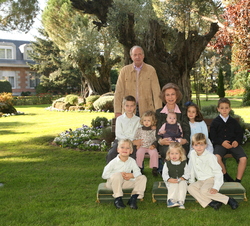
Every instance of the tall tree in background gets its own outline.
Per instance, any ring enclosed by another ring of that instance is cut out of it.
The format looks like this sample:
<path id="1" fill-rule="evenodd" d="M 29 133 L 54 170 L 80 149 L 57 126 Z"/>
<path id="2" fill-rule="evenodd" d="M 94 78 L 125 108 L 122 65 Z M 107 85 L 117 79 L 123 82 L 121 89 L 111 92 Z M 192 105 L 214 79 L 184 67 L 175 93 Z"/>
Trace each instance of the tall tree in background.
<path id="1" fill-rule="evenodd" d="M 250 0 L 228 0 L 223 2 L 225 6 L 225 12 L 222 18 L 218 16 L 216 21 L 219 21 L 220 30 L 216 35 L 216 40 L 213 44 L 219 53 L 225 46 L 231 46 L 232 50 L 232 62 L 231 64 L 233 69 L 231 79 L 232 88 L 246 87 L 247 83 L 245 78 L 247 74 L 247 71 L 250 67 L 250 36 L 249 38 L 250 30 Z M 240 80 L 243 83 L 239 83 Z"/>
<path id="2" fill-rule="evenodd" d="M 41 81 L 41 85 L 48 91 L 55 93 L 65 93 L 80 92 L 82 88 L 82 80 L 81 72 L 65 61 L 63 57 L 62 58 L 62 53 L 59 49 L 49 38 L 47 33 L 43 29 L 39 29 L 39 34 L 45 38 L 40 38 L 36 37 L 36 41 L 32 42 L 32 46 L 33 52 L 29 54 L 36 63 L 34 64 L 30 64 L 31 68 L 41 75 L 40 79 Z"/>
<path id="3" fill-rule="evenodd" d="M 224 81 L 223 71 L 221 67 L 219 70 L 218 80 L 217 95 L 221 98 L 225 97 L 225 94 Z"/>
<path id="4" fill-rule="evenodd" d="M 95 24 L 89 23 L 91 16 L 87 16 L 73 10 L 69 0 L 49 0 L 46 8 L 42 16 L 43 20 L 43 24 L 50 38 L 63 52 L 64 60 L 80 70 L 85 82 L 85 96 L 93 94 L 102 94 L 111 91 L 110 71 L 115 64 L 121 60 L 121 59 L 113 50 L 117 44 L 106 28 L 102 29 L 99 33 L 98 28 Z"/>
<path id="5" fill-rule="evenodd" d="M 112 33 L 124 47 L 125 64 L 130 63 L 129 50 L 133 45 L 141 45 L 145 52 L 145 61 L 155 67 L 159 78 L 160 84 L 162 86 L 169 82 L 174 82 L 180 87 L 184 95 L 183 102 L 190 100 L 191 96 L 190 77 L 190 72 L 196 61 L 199 59 L 200 55 L 219 28 L 216 23 L 211 24 L 209 29 L 209 23 L 201 29 L 205 22 L 201 20 L 197 19 L 199 14 L 211 15 L 215 8 L 218 9 L 217 1 L 200 1 L 182 0 L 161 2 L 154 0 L 140 0 L 136 1 L 128 0 L 94 0 L 90 1 L 76 0 L 71 0 L 74 7 L 85 14 L 95 15 L 98 19 L 93 21 L 94 24 L 98 24 L 100 29 L 107 26 L 112 30 Z"/>
<path id="6" fill-rule="evenodd" d="M 36 17 L 39 11 L 38 0 L 20 0 L 16 1 L 10 0 L 0 0 L 0 30 L 6 31 L 19 30 L 25 32 L 27 32 L 33 24 Z"/>

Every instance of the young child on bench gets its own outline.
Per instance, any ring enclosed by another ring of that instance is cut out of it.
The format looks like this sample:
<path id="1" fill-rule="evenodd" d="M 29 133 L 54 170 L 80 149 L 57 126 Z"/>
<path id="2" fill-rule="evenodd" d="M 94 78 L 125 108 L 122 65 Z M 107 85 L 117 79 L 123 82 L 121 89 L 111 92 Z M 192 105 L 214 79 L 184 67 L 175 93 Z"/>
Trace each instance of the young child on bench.
<path id="1" fill-rule="evenodd" d="M 140 118 L 134 114 L 136 107 L 136 101 L 134 97 L 132 96 L 126 96 L 123 100 L 123 107 L 125 112 L 121 115 L 117 117 L 116 121 L 115 132 L 116 137 L 111 148 L 110 148 L 106 157 L 106 162 L 108 163 L 117 156 L 118 152 L 117 151 L 118 141 L 122 139 L 128 139 L 132 141 L 133 141 L 134 146 L 133 147 L 133 152 L 131 155 L 132 158 L 136 159 L 136 146 L 140 146 L 141 144 L 141 140 L 134 140 L 134 137 L 137 130 L 140 125 Z"/>
<path id="2" fill-rule="evenodd" d="M 164 123 L 161 127 L 158 132 L 158 136 L 159 134 L 164 140 L 164 138 L 168 138 L 171 141 L 180 142 L 180 141 L 183 136 L 182 129 L 180 123 L 177 122 L 177 117 L 176 113 L 172 112 L 169 112 L 166 118 L 166 123 Z"/>
<path id="3" fill-rule="evenodd" d="M 159 156 L 158 152 L 156 148 L 157 147 L 156 134 L 156 129 L 152 129 L 152 127 L 156 127 L 156 122 L 155 113 L 152 111 L 146 111 L 142 116 L 140 121 L 142 126 L 142 127 L 138 128 L 135 134 L 134 140 L 142 140 L 141 145 L 137 147 L 136 157 L 136 161 L 142 172 L 143 167 L 143 163 L 145 155 L 147 152 L 150 156 L 150 160 L 149 165 L 150 163 L 150 168 L 152 168 L 152 172 L 153 176 L 158 176 L 158 171 L 157 173 L 158 165 L 158 160 Z"/>
<path id="4" fill-rule="evenodd" d="M 133 188 L 130 200 L 127 202 L 131 209 L 137 209 L 137 199 L 142 199 L 144 196 L 144 192 L 146 188 L 146 184 L 147 180 L 146 176 L 142 175 L 140 169 L 137 164 L 135 160 L 129 156 L 133 151 L 133 143 L 128 139 L 119 141 L 117 150 L 119 155 L 108 163 L 105 167 L 102 176 L 103 179 L 107 179 L 106 187 L 113 190 L 113 196 L 115 199 L 114 204 L 117 209 L 125 208 L 125 206 L 122 199 L 123 193 L 122 189 Z"/>
<path id="5" fill-rule="evenodd" d="M 246 154 L 243 149 L 240 145 L 242 143 L 243 135 L 243 131 L 240 125 L 237 120 L 231 117 L 229 113 L 231 109 L 230 105 L 230 101 L 226 98 L 221 98 L 218 102 L 217 110 L 221 114 L 215 118 L 212 122 L 210 128 L 210 135 L 212 142 L 214 146 L 214 152 L 222 169 L 224 176 L 224 181 L 231 182 L 235 181 L 229 176 L 226 170 L 225 166 L 223 162 L 223 158 L 227 153 L 231 153 L 233 157 L 237 160 L 238 164 L 238 169 L 236 178 L 235 182 L 241 182 L 247 163 L 247 158 Z"/>
<path id="6" fill-rule="evenodd" d="M 178 207 L 181 209 L 185 209 L 184 205 L 187 191 L 187 181 L 185 180 L 189 179 L 189 170 L 188 170 L 186 158 L 185 151 L 180 143 L 175 142 L 170 144 L 168 150 L 166 154 L 166 160 L 167 160 L 164 164 L 162 175 L 164 181 L 168 189 L 167 202 L 167 207 Z"/>
<path id="7" fill-rule="evenodd" d="M 190 159 L 188 164 L 190 169 L 190 178 L 189 180 L 190 184 L 188 187 L 188 191 L 200 204 L 204 208 L 210 206 L 216 210 L 217 210 L 221 207 L 222 203 L 230 205 L 233 210 L 237 208 L 238 204 L 236 200 L 218 192 L 223 183 L 223 176 L 220 165 L 218 164 L 216 156 L 206 150 L 207 143 L 205 135 L 202 133 L 195 133 L 192 138 L 192 144 L 195 151 L 190 153 Z M 197 181 L 194 180 L 197 179 Z"/>

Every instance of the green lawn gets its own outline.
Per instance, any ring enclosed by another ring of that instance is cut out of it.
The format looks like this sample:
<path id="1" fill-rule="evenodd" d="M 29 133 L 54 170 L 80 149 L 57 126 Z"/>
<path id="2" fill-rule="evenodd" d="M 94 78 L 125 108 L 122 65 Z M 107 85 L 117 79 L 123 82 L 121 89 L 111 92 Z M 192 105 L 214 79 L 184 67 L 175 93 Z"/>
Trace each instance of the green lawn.
<path id="1" fill-rule="evenodd" d="M 211 208 L 204 209 L 194 202 L 185 203 L 186 210 L 181 210 L 177 208 L 167 209 L 166 203 L 152 203 L 151 192 L 154 181 L 161 180 L 161 177 L 153 178 L 151 171 L 148 167 L 148 160 L 145 161 L 145 174 L 148 179 L 144 201 L 138 204 L 139 210 L 126 209 L 122 210 L 116 210 L 112 203 L 96 203 L 96 192 L 98 184 L 104 181 L 101 176 L 105 161 L 106 152 L 87 152 L 60 148 L 49 144 L 57 134 L 70 128 L 75 129 L 85 124 L 90 125 L 91 120 L 97 116 L 113 117 L 113 113 L 90 113 L 45 111 L 45 106 L 18 106 L 17 110 L 25 112 L 25 115 L 13 116 L 5 118 L 0 118 L 0 182 L 5 184 L 0 189 L 0 226 L 5 226 L 68 225 L 86 226 L 104 225 L 124 226 L 130 225 L 200 225 L 248 225 L 249 211 L 250 207 L 249 202 L 241 202 L 238 210 L 232 211 L 229 206 L 222 206 L 219 211 L 215 211 Z M 247 191 L 247 196 L 250 191 L 250 186 L 248 182 L 250 179 L 249 164 L 242 182 Z M 229 173 L 235 176 L 237 165 L 233 159 L 228 159 L 227 164 Z M 249 108 L 239 108 L 245 121 L 250 123 L 244 112 L 249 112 Z M 244 146 L 249 156 L 250 143 Z"/>

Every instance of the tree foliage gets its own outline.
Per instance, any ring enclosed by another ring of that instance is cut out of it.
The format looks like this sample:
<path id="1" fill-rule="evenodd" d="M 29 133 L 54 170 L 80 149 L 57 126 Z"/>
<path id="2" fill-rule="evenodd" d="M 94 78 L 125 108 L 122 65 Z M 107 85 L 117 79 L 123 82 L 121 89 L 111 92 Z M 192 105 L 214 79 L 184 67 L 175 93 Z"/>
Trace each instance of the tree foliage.
<path id="1" fill-rule="evenodd" d="M 39 0 L 20 0 L 16 1 L 10 0 L 0 0 L 0 30 L 6 31 L 19 30 L 25 32 L 27 32 L 33 24 L 39 10 L 38 1 Z"/>
<path id="2" fill-rule="evenodd" d="M 36 37 L 36 41 L 32 43 L 33 53 L 29 54 L 36 63 L 30 65 L 31 68 L 41 75 L 40 79 L 41 81 L 41 85 L 47 89 L 45 90 L 55 93 L 61 93 L 80 92 L 82 83 L 81 78 L 81 72 L 76 68 L 75 68 L 67 62 L 66 62 L 62 56 L 62 52 L 49 38 L 47 33 L 42 29 L 39 30 L 40 35 L 45 38 L 40 38 Z"/>
<path id="3" fill-rule="evenodd" d="M 223 71 L 221 67 L 219 70 L 218 80 L 217 95 L 221 98 L 225 97 L 225 94 L 224 81 Z"/>
<path id="4" fill-rule="evenodd" d="M 155 67 L 159 78 L 160 84 L 162 86 L 169 82 L 174 82 L 180 87 L 184 95 L 183 103 L 191 98 L 190 77 L 190 72 L 192 68 L 207 44 L 218 30 L 217 24 L 210 24 L 205 21 L 197 20 L 201 12 L 205 15 L 212 14 L 214 5 L 218 1 L 193 1 L 189 0 L 165 1 L 165 2 L 154 0 L 139 0 L 135 1 L 131 0 L 109 0 L 103 1 L 95 0 L 89 1 L 75 0 L 71 0 L 73 6 L 77 9 L 84 13 L 96 15 L 96 19 L 92 20 L 94 24 L 99 23 L 99 28 L 108 26 L 112 34 L 124 47 L 125 64 L 130 63 L 129 49 L 134 45 L 141 45 L 145 52 L 145 61 Z M 201 29 L 201 23 L 204 29 Z"/>
<path id="5" fill-rule="evenodd" d="M 250 0 L 232 0 L 227 3 L 225 8 L 225 12 L 223 15 L 223 19 L 220 31 L 216 34 L 216 42 L 214 45 L 216 49 L 221 50 L 224 46 L 228 45 L 232 45 L 232 49 L 233 57 L 232 55 L 233 64 L 239 66 L 241 70 L 250 69 L 250 36 L 249 38 L 250 30 Z"/>
<path id="6" fill-rule="evenodd" d="M 48 5 L 43 14 L 43 24 L 51 39 L 59 48 L 59 49 L 64 51 L 63 55 L 65 60 L 80 70 L 86 84 L 86 88 L 85 96 L 95 93 L 102 94 L 111 91 L 110 74 L 111 68 L 118 62 L 120 61 L 120 57 L 113 53 L 112 55 L 112 49 L 115 48 L 116 43 L 109 33 L 107 29 L 103 29 L 99 33 L 97 24 L 93 24 L 89 21 L 92 16 L 87 16 L 72 9 L 71 5 L 69 0 L 62 0 L 58 1 L 54 0 L 49 0 Z"/>

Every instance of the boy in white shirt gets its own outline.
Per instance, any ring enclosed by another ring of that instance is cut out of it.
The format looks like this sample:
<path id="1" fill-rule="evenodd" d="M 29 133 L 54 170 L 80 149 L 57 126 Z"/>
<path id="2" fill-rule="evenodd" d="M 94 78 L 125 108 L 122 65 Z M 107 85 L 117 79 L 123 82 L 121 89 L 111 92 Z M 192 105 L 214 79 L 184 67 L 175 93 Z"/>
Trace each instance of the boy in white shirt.
<path id="1" fill-rule="evenodd" d="M 123 193 L 122 189 L 133 188 L 130 200 L 127 202 L 131 209 L 137 209 L 137 198 L 140 199 L 144 197 L 144 192 L 146 188 L 146 184 L 147 180 L 146 176 L 142 175 L 140 169 L 137 165 L 135 160 L 129 156 L 133 151 L 133 143 L 128 139 L 123 140 L 119 140 L 118 147 L 117 149 L 119 154 L 105 166 L 102 176 L 103 179 L 107 179 L 106 187 L 113 190 L 113 196 L 115 199 L 114 204 L 117 209 L 125 208 L 125 206 L 122 199 Z"/>
<path id="2" fill-rule="evenodd" d="M 134 137 L 137 130 L 140 125 L 140 118 L 134 114 L 136 107 L 136 101 L 134 97 L 132 96 L 126 96 L 123 100 L 123 104 L 124 112 L 123 114 L 117 117 L 116 122 L 115 133 L 116 137 L 113 143 L 113 145 L 110 149 L 107 155 L 106 159 L 107 163 L 108 163 L 117 156 L 118 152 L 117 151 L 118 141 L 122 139 L 128 139 L 132 141 L 134 145 L 140 146 L 141 144 L 141 140 L 134 140 Z M 133 147 L 133 152 L 131 156 L 132 158 L 136 159 L 136 146 Z"/>
<path id="3" fill-rule="evenodd" d="M 195 133 L 192 138 L 192 144 L 195 151 L 190 154 L 189 166 L 190 168 L 190 178 L 189 180 L 190 184 L 188 187 L 188 191 L 200 204 L 204 208 L 208 205 L 217 210 L 221 207 L 222 203 L 230 205 L 233 210 L 238 207 L 238 203 L 234 199 L 227 196 L 218 192 L 223 183 L 223 174 L 220 165 L 218 164 L 216 156 L 206 150 L 207 143 L 206 142 L 206 136 L 202 133 Z M 197 180 L 195 183 L 195 178 Z"/>

